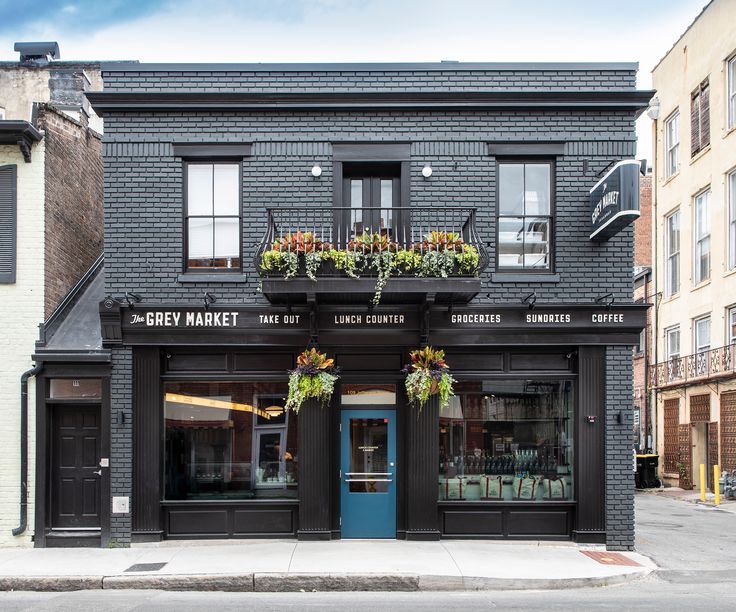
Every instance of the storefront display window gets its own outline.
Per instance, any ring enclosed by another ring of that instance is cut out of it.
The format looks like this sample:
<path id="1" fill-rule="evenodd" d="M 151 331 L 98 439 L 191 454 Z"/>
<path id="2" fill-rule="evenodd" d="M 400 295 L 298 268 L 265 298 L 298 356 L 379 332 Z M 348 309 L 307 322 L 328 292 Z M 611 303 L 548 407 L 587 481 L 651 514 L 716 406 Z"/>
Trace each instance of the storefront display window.
<path id="1" fill-rule="evenodd" d="M 488 380 L 473 382 L 461 382 L 456 385 L 456 395 L 445 410 L 440 413 L 439 437 L 439 500 L 531 501 L 540 502 L 573 500 L 573 383 L 569 380 Z"/>
<path id="2" fill-rule="evenodd" d="M 164 384 L 165 456 L 165 496 L 166 500 L 281 498 L 295 498 L 297 494 L 297 416 L 292 412 L 285 412 L 283 407 L 287 389 L 284 383 L 198 382 L 173 382 Z"/>

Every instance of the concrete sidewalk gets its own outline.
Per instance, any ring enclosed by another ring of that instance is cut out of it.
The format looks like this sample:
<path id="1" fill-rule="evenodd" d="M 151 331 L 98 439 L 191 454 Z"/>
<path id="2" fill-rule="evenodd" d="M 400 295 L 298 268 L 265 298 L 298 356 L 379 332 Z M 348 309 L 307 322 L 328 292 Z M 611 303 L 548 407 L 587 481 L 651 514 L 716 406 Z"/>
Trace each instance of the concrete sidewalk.
<path id="1" fill-rule="evenodd" d="M 322 542 L 298 542 L 291 540 L 232 540 L 212 542 L 169 542 L 136 546 L 126 549 L 40 549 L 0 548 L 0 590 L 30 590 L 63 591 L 85 589 L 143 589 L 237 591 L 295 591 L 360 590 L 381 591 L 526 589 L 556 589 L 611 585 L 646 576 L 657 567 L 647 558 L 637 553 L 606 553 L 603 548 L 583 547 L 568 543 L 557 544 L 528 542 L 518 543 L 479 541 L 414 542 L 390 540 L 341 540 Z M 589 551 L 603 559 L 595 560 L 585 552 Z"/>
<path id="2" fill-rule="evenodd" d="M 700 501 L 700 491 L 695 489 L 687 490 L 677 487 L 662 487 L 664 488 L 646 489 L 637 489 L 635 494 L 651 495 L 705 506 L 736 514 L 736 500 L 727 498 L 723 495 L 720 496 L 720 504 L 715 506 L 715 494 L 707 490 L 706 495 L 706 502 Z"/>

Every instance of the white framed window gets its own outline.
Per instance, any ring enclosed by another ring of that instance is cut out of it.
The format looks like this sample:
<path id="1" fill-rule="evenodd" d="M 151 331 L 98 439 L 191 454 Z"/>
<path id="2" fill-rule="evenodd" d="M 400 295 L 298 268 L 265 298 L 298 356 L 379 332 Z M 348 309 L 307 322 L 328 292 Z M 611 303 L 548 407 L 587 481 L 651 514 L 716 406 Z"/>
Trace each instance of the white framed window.
<path id="1" fill-rule="evenodd" d="M 726 188 L 727 194 L 728 224 L 728 261 L 729 269 L 736 269 L 736 169 L 727 175 L 727 184 Z"/>
<path id="2" fill-rule="evenodd" d="M 711 191 L 708 189 L 694 197 L 694 238 L 693 242 L 694 248 L 693 277 L 693 282 L 696 285 L 710 278 L 710 203 Z"/>
<path id="3" fill-rule="evenodd" d="M 731 129 L 736 127 L 736 54 L 727 61 L 727 97 L 726 101 L 727 109 L 727 129 Z"/>
<path id="4" fill-rule="evenodd" d="M 680 211 L 678 210 L 668 216 L 665 220 L 665 294 L 667 297 L 679 293 L 680 279 Z"/>
<path id="5" fill-rule="evenodd" d="M 666 359 L 671 360 L 680 357 L 680 329 L 678 325 L 672 327 L 665 329 L 664 333 L 665 335 L 665 341 Z"/>
<path id="6" fill-rule="evenodd" d="M 710 340 L 711 322 L 710 315 L 693 320 L 693 344 L 695 356 L 695 366 L 697 375 L 704 375 L 708 373 L 708 367 L 709 361 L 708 356 L 708 352 L 710 348 Z"/>
<path id="7" fill-rule="evenodd" d="M 694 341 L 693 345 L 695 353 L 702 353 L 710 349 L 710 340 L 711 320 L 709 315 L 692 320 L 693 321 Z"/>
<path id="8" fill-rule="evenodd" d="M 236 271 L 241 268 L 241 185 L 240 181 L 241 167 L 239 163 L 197 162 L 185 162 L 185 220 L 186 270 L 190 272 L 207 272 L 215 270 Z"/>
<path id="9" fill-rule="evenodd" d="M 665 142 L 665 156 L 666 161 L 665 166 L 665 176 L 667 179 L 679 171 L 680 158 L 679 160 L 680 138 L 680 116 L 679 111 L 675 111 L 665 122 L 664 132 Z"/>
<path id="10" fill-rule="evenodd" d="M 727 327 L 726 332 L 726 336 L 727 344 L 730 345 L 736 344 L 736 306 L 732 306 L 727 308 L 726 317 L 726 323 Z"/>

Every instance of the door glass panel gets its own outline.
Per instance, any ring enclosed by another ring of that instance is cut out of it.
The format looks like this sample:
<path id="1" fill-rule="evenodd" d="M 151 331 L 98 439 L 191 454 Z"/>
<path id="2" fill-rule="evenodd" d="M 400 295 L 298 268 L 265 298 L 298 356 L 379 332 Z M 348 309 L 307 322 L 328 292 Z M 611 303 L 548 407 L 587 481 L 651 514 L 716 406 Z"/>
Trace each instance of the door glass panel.
<path id="1" fill-rule="evenodd" d="M 393 198 L 393 180 L 389 179 L 382 179 L 380 182 L 380 205 L 381 209 L 380 214 L 380 224 L 381 230 L 392 228 L 393 222 L 392 216 Z"/>
<path id="2" fill-rule="evenodd" d="M 384 493 L 388 491 L 388 479 L 392 479 L 394 475 L 389 475 L 388 462 L 388 419 L 378 418 L 352 418 L 350 422 L 350 455 L 349 492 L 354 493 Z"/>
<path id="3" fill-rule="evenodd" d="M 370 384 L 366 384 L 344 383 L 342 387 L 341 403 L 344 405 L 394 405 L 396 402 L 396 386 L 393 384 L 384 384 L 380 385 Z"/>
<path id="4" fill-rule="evenodd" d="M 352 209 L 351 212 L 351 230 L 355 235 L 363 232 L 363 215 L 362 211 L 363 201 L 363 183 L 362 179 L 352 179 L 350 182 L 350 205 Z"/>
<path id="5" fill-rule="evenodd" d="M 57 378 L 49 380 L 49 397 L 52 399 L 69 399 L 73 398 L 96 399 L 101 398 L 101 379 L 61 379 Z"/>
<path id="6" fill-rule="evenodd" d="M 256 472 L 256 486 L 262 485 L 266 486 L 275 485 L 285 482 L 284 477 L 284 471 L 282 465 L 281 455 L 282 437 L 280 432 L 259 432 L 258 447 L 258 466 Z"/>

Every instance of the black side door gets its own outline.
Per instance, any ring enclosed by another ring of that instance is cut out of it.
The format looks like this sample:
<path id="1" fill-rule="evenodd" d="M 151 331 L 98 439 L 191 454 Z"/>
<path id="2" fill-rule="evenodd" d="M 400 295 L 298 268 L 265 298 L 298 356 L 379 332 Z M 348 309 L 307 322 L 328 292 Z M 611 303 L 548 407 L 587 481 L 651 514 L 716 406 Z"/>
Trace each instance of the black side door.
<path id="1" fill-rule="evenodd" d="M 51 526 L 56 529 L 85 528 L 100 528 L 100 502 L 101 470 L 99 466 L 100 454 L 100 406 L 68 405 L 57 405 L 53 412 L 52 436 L 51 497 Z"/>

